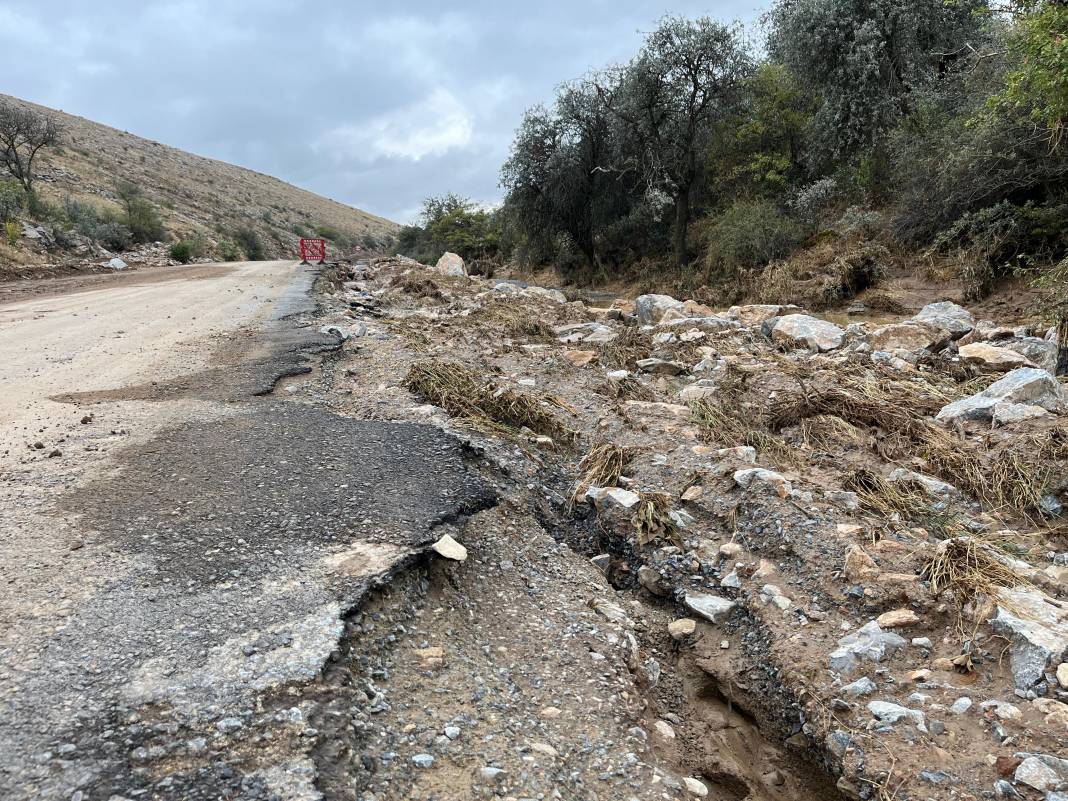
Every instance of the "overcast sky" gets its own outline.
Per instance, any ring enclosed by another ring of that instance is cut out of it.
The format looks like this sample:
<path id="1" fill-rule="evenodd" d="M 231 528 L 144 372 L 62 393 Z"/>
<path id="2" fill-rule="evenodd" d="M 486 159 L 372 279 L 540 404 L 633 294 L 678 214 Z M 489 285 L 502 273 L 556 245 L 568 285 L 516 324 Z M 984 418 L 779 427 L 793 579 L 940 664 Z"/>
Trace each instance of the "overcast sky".
<path id="1" fill-rule="evenodd" d="M 550 98 L 556 84 L 633 55 L 644 33 L 665 13 L 753 22 L 761 10 L 759 0 L 724 0 L 715 6 L 684 0 L 672 3 L 619 0 L 530 0 L 520 3 L 485 0 L 456 0 L 452 2 L 298 2 L 291 0 L 189 0 L 183 2 L 51 0 L 0 0 L 0 91 L 53 107 L 186 150 L 271 174 L 305 188 L 403 223 L 413 219 L 424 195 L 453 191 L 487 204 L 499 200 L 498 173 L 524 109 Z"/>

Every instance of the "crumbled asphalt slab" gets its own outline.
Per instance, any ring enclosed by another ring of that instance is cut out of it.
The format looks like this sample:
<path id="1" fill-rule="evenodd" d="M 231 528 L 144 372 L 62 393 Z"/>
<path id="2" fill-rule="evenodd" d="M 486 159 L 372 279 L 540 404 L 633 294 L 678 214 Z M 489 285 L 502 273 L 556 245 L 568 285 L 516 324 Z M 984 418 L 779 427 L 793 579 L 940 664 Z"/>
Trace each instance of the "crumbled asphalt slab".
<path id="1" fill-rule="evenodd" d="M 306 312 L 313 270 L 282 305 L 262 337 L 266 352 L 189 383 L 189 397 L 235 400 L 228 412 L 181 424 L 120 455 L 117 467 L 56 501 L 58 512 L 79 515 L 102 559 L 112 561 L 99 589 L 60 618 L 48 639 L 11 648 L 4 657 L 15 678 L 0 696 L 0 797 L 7 799 L 94 799 L 297 798 L 313 788 L 306 720 L 312 705 L 302 690 L 318 678 L 343 634 L 345 614 L 372 588 L 412 561 L 445 527 L 497 502 L 494 492 L 478 475 L 462 442 L 430 426 L 346 419 L 316 407 L 256 395 L 325 344 L 298 315 Z"/>

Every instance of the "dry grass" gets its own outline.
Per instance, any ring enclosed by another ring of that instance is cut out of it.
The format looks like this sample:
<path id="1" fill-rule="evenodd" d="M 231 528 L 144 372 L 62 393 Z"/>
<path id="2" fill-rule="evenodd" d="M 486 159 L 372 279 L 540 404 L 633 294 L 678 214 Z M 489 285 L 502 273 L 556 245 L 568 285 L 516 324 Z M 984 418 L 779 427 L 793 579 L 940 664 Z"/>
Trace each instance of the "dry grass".
<path id="1" fill-rule="evenodd" d="M 579 463 L 579 469 L 582 473 L 581 483 L 587 486 L 606 487 L 614 487 L 618 485 L 618 480 L 635 454 L 632 449 L 610 443 L 605 443 L 593 447 L 590 451 Z"/>
<path id="2" fill-rule="evenodd" d="M 610 369 L 621 369 L 636 370 L 636 360 L 647 357 L 653 348 L 651 335 L 635 327 L 625 327 L 616 339 L 602 345 L 599 350 L 598 361 L 604 367 Z"/>
<path id="3" fill-rule="evenodd" d="M 802 420 L 799 427 L 803 442 L 813 451 L 831 452 L 844 446 L 860 449 L 868 446 L 870 438 L 854 425 L 836 415 L 824 414 Z"/>
<path id="4" fill-rule="evenodd" d="M 412 365 L 404 384 L 424 400 L 445 409 L 451 414 L 465 418 L 474 425 L 494 433 L 512 436 L 524 428 L 560 441 L 571 441 L 577 435 L 545 407 L 551 404 L 566 409 L 565 404 L 548 397 L 540 399 L 499 386 L 488 377 L 457 363 L 428 361 Z"/>
<path id="5" fill-rule="evenodd" d="M 1008 560 L 987 543 L 973 537 L 954 537 L 939 543 L 934 556 L 924 565 L 923 574 L 930 582 L 933 596 L 947 590 L 951 592 L 960 610 L 969 604 L 976 605 L 981 598 L 997 599 L 1001 588 L 1010 588 L 1028 583 L 1009 565 Z"/>
<path id="6" fill-rule="evenodd" d="M 519 304 L 513 300 L 498 300 L 489 302 L 472 315 L 478 321 L 478 329 L 499 332 L 502 336 L 547 342 L 555 342 L 557 338 L 554 328 L 546 320 L 555 318 L 555 314 L 551 314 L 539 305 L 528 302 Z"/>
<path id="7" fill-rule="evenodd" d="M 616 380 L 610 379 L 604 381 L 596 390 L 601 394 L 611 399 L 622 400 L 651 401 L 657 399 L 654 391 L 635 377 L 628 377 Z"/>
<path id="8" fill-rule="evenodd" d="M 910 310 L 901 300 L 898 296 L 886 290 L 875 290 L 867 293 L 861 300 L 867 308 L 871 310 L 880 311 L 896 315 L 905 315 L 909 314 Z"/>
<path id="9" fill-rule="evenodd" d="M 641 499 L 637 506 L 632 521 L 637 535 L 638 545 L 643 547 L 659 539 L 666 539 L 681 545 L 681 540 L 678 534 L 676 525 L 670 516 L 671 499 L 666 493 L 656 492 L 639 493 Z"/>
<path id="10" fill-rule="evenodd" d="M 437 283 L 426 277 L 421 278 L 415 275 L 407 273 L 403 275 L 393 277 L 390 281 L 390 287 L 410 295 L 416 298 L 423 298 L 441 300 L 446 298 Z"/>
<path id="11" fill-rule="evenodd" d="M 770 432 L 764 426 L 760 416 L 735 403 L 729 405 L 713 399 L 701 399 L 690 404 L 692 415 L 700 430 L 703 440 L 726 447 L 748 445 L 780 464 L 795 467 L 804 463 L 804 457 L 797 448 L 778 435 Z"/>

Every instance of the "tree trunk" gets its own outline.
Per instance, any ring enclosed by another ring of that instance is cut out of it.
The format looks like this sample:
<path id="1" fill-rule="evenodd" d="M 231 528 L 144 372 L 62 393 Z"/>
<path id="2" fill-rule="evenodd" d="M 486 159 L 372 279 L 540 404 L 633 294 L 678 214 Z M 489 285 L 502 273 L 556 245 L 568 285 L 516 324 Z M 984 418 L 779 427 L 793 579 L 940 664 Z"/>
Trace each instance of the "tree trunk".
<path id="1" fill-rule="evenodd" d="M 687 235 L 690 216 L 690 196 L 689 187 L 685 187 L 677 196 L 675 204 L 675 217 L 673 237 L 673 254 L 675 267 L 681 269 L 687 264 Z"/>

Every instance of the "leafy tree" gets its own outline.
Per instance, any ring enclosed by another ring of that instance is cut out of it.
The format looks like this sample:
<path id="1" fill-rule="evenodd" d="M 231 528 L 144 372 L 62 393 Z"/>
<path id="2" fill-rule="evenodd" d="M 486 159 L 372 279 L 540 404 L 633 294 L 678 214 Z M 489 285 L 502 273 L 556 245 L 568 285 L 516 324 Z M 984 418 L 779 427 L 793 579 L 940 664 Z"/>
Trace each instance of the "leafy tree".
<path id="1" fill-rule="evenodd" d="M 21 185 L 14 181 L 0 181 L 0 222 L 7 222 L 13 220 L 22 210 L 24 203 L 24 191 Z"/>
<path id="2" fill-rule="evenodd" d="M 705 17 L 693 20 L 667 16 L 647 38 L 639 55 L 628 64 L 610 71 L 597 86 L 602 101 L 625 125 L 626 134 L 637 147 L 637 159 L 627 166 L 638 169 L 648 185 L 666 193 L 675 206 L 673 245 L 675 265 L 681 268 L 687 260 L 687 235 L 693 202 L 703 176 L 704 160 L 715 124 L 728 118 L 736 109 L 744 79 L 751 69 L 751 60 L 739 37 L 738 31 Z"/>
<path id="3" fill-rule="evenodd" d="M 33 162 L 38 153 L 44 148 L 57 142 L 61 133 L 61 127 L 54 119 L 27 107 L 0 100 L 0 162 L 21 185 L 28 196 L 33 194 Z"/>
<path id="4" fill-rule="evenodd" d="M 811 94 L 803 89 L 793 75 L 781 64 L 764 62 L 745 80 L 740 109 L 715 126 L 708 155 L 710 192 L 718 200 L 728 200 L 740 195 L 753 198 L 779 196 L 803 177 L 804 130 L 815 109 Z"/>
<path id="5" fill-rule="evenodd" d="M 1022 112 L 1047 131 L 1051 150 L 1059 150 L 1068 116 L 1068 4 L 1054 0 L 1025 0 L 1021 9 L 1022 14 L 1013 31 L 1009 41 L 1011 66 L 1006 78 L 1006 90 L 993 99 L 994 103 L 1006 105 L 1018 113 Z"/>
<path id="6" fill-rule="evenodd" d="M 820 106 L 810 125 L 813 161 L 824 166 L 856 155 L 872 155 L 884 137 L 911 108 L 911 96 L 918 89 L 954 71 L 967 52 L 984 38 L 986 0 L 779 0 L 767 17 L 770 24 L 769 49 L 773 58 L 791 68 L 808 89 L 819 94 Z"/>
<path id="7" fill-rule="evenodd" d="M 148 199 L 144 196 L 140 187 L 128 181 L 120 181 L 115 188 L 124 210 L 124 224 L 130 230 L 133 243 L 148 243 L 161 241 L 166 238 L 166 231 L 156 209 Z"/>

